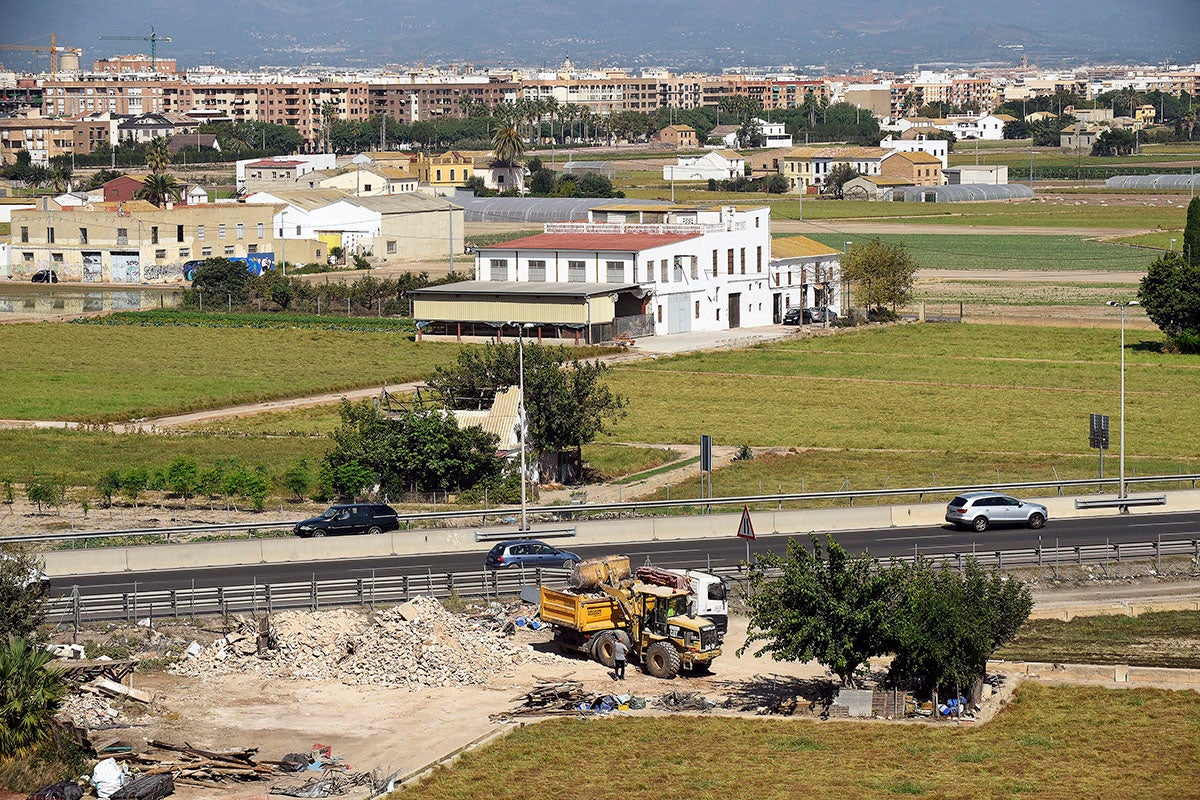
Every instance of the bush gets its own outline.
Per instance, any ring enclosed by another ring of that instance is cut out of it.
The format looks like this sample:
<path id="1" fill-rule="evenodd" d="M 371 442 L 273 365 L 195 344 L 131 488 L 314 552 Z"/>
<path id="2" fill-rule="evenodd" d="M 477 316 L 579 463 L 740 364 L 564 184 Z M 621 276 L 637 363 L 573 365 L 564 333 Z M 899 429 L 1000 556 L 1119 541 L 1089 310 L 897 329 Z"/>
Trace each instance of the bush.
<path id="1" fill-rule="evenodd" d="M 39 745 L 52 740 L 53 718 L 66 694 L 66 687 L 60 671 L 46 668 L 52 657 L 47 651 L 38 648 L 23 638 L 13 636 L 0 646 L 0 757 L 8 758 L 26 755 Z"/>

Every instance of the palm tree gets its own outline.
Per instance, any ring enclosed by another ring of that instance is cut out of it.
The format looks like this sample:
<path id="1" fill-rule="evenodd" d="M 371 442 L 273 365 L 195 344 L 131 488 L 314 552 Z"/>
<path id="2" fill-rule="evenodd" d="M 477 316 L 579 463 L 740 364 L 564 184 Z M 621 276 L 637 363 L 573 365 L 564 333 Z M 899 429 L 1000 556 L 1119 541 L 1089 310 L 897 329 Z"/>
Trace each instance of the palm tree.
<path id="1" fill-rule="evenodd" d="M 53 189 L 57 192 L 70 191 L 72 187 L 72 181 L 73 169 L 68 165 L 61 165 L 53 168 L 50 174 L 50 178 Z"/>
<path id="2" fill-rule="evenodd" d="M 518 130 L 510 124 L 499 127 L 493 136 L 492 143 L 497 162 L 510 168 L 514 166 L 516 161 L 524 152 L 525 145 Z"/>
<path id="3" fill-rule="evenodd" d="M 183 188 L 173 175 L 163 173 L 152 173 L 144 178 L 141 187 L 135 192 L 135 198 L 146 200 L 157 206 L 164 206 L 168 200 L 180 200 Z"/>
<path id="4" fill-rule="evenodd" d="M 153 174 L 159 174 L 164 173 L 171 163 L 170 153 L 166 139 L 162 137 L 156 137 L 147 144 L 145 149 L 146 163 Z"/>
<path id="5" fill-rule="evenodd" d="M 50 738 L 53 718 L 65 696 L 66 690 L 61 671 L 46 668 L 52 654 L 33 646 L 23 638 L 11 637 L 0 649 L 0 758 L 16 757 L 27 753 L 36 745 Z"/>

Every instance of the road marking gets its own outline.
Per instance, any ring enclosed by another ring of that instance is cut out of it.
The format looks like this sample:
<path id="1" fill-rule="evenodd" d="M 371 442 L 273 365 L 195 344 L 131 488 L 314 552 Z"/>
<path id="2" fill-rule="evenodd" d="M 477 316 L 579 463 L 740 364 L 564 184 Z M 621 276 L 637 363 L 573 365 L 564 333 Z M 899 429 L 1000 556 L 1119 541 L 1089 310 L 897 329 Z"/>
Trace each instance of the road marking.
<path id="1" fill-rule="evenodd" d="M 885 538 L 873 540 L 879 542 L 903 542 L 930 539 L 951 538 L 957 535 L 948 533 L 946 534 L 940 534 L 924 536 L 915 536 L 892 538 Z"/>
<path id="2" fill-rule="evenodd" d="M 1139 523 L 1133 523 L 1126 527 L 1159 527 L 1171 525 L 1189 525 L 1194 524 L 1194 521 L 1178 521 L 1174 522 Z"/>

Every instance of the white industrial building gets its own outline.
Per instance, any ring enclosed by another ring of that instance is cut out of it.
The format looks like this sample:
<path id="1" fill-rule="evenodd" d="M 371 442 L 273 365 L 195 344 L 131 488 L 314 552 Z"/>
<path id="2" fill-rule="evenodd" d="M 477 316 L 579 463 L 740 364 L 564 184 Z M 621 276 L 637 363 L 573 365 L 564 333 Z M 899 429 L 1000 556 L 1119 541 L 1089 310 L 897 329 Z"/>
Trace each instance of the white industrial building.
<path id="1" fill-rule="evenodd" d="M 914 139 L 903 139 L 887 136 L 880 141 L 879 146 L 884 149 L 907 153 L 922 152 L 937 157 L 940 161 L 944 172 L 948 165 L 949 142 L 944 139 L 935 139 L 919 136 Z"/>
<path id="2" fill-rule="evenodd" d="M 745 158 L 733 149 L 722 149 L 699 156 L 679 156 L 676 165 L 663 165 L 663 179 L 681 181 L 730 180 L 745 175 Z"/>

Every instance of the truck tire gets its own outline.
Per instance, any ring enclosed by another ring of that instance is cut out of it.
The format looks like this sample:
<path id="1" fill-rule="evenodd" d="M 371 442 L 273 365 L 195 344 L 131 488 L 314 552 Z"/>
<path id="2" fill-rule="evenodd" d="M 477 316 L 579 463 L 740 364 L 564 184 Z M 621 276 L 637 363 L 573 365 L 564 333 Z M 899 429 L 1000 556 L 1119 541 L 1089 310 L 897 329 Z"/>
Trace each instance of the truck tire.
<path id="1" fill-rule="evenodd" d="M 647 648 L 643 656 L 643 669 L 653 677 L 665 679 L 672 679 L 678 675 L 680 668 L 680 657 L 678 652 L 670 642 L 660 641 L 652 644 Z"/>
<path id="2" fill-rule="evenodd" d="M 615 664 L 615 660 L 613 652 L 613 646 L 618 640 L 618 632 L 609 630 L 611 631 L 604 631 L 596 636 L 592 642 L 591 653 L 594 660 L 608 668 L 613 668 Z"/>

